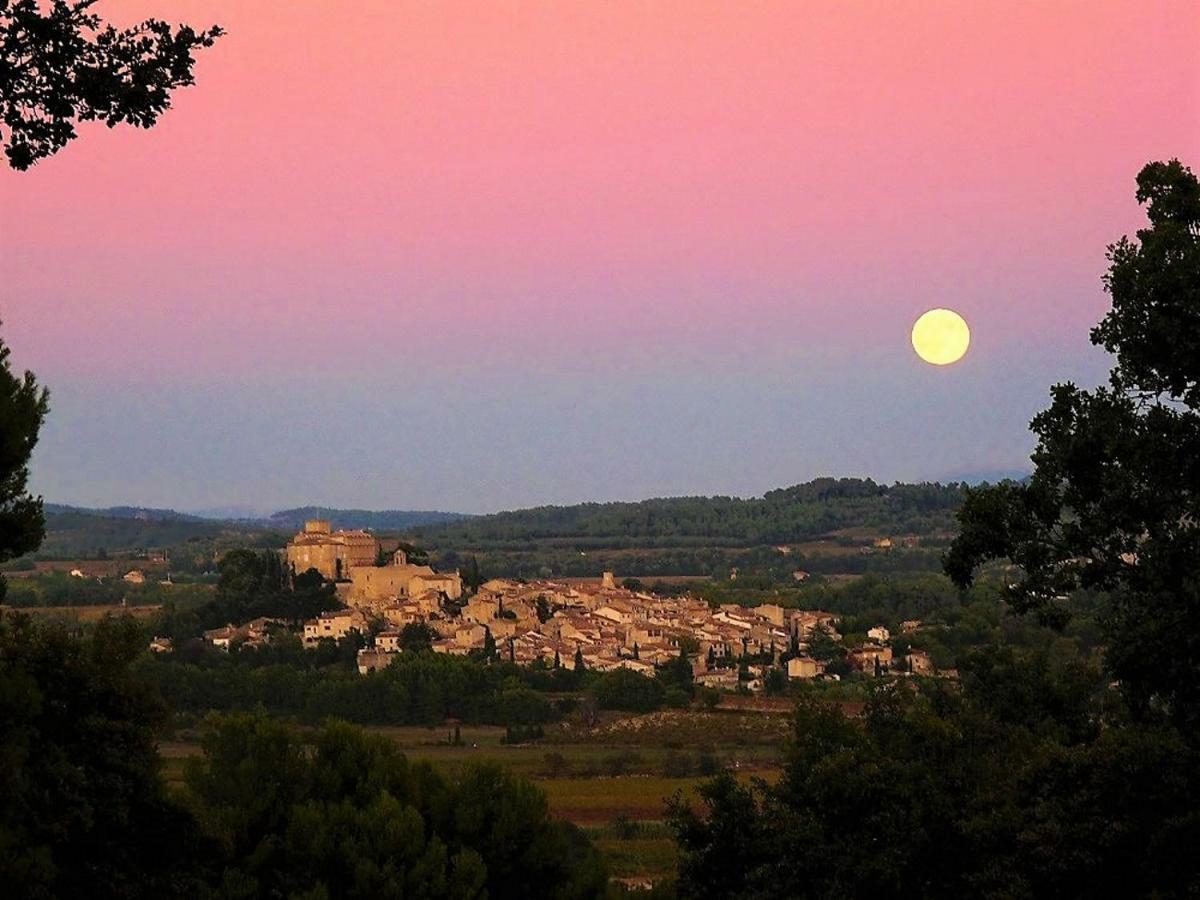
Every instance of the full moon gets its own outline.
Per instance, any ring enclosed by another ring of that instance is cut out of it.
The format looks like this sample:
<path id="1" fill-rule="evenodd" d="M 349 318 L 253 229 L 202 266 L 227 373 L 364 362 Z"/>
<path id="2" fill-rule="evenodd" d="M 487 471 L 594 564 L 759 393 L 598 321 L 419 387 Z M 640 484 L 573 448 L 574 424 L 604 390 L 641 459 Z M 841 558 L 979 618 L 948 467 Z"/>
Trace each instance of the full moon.
<path id="1" fill-rule="evenodd" d="M 935 308 L 923 313 L 914 324 L 911 335 L 912 346 L 921 359 L 933 365 L 943 366 L 956 362 L 964 356 L 970 344 L 970 331 L 966 322 L 959 314 L 949 309 Z"/>

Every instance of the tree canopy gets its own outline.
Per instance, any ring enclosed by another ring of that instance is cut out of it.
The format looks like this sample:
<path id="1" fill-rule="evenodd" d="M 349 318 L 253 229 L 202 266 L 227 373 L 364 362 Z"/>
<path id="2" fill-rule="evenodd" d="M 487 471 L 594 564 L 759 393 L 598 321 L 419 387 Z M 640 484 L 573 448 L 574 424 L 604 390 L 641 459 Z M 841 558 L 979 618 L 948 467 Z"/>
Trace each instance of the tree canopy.
<path id="1" fill-rule="evenodd" d="M 893 686 L 877 690 L 860 721 L 849 719 L 834 705 L 803 698 L 796 714 L 793 739 L 781 779 L 774 785 L 758 780 L 743 784 L 728 773 L 702 787 L 700 810 L 678 798 L 669 817 L 681 847 L 679 897 L 780 898 L 887 896 L 957 897 L 1134 896 L 1188 896 L 1200 887 L 1200 869 L 1190 848 L 1200 841 L 1195 749 L 1172 729 L 1100 727 L 1105 708 L 1102 673 L 1086 662 L 987 648 L 964 659 L 962 692 L 927 684 L 918 692 Z"/>
<path id="2" fill-rule="evenodd" d="M 204 740 L 204 758 L 190 762 L 186 778 L 190 801 L 204 830 L 222 847 L 225 892 L 237 896 L 444 898 L 600 897 L 604 894 L 608 875 L 590 843 L 574 826 L 549 819 L 545 797 L 538 789 L 491 766 L 470 766 L 456 782 L 449 782 L 426 763 L 412 763 L 387 740 L 335 722 L 306 740 L 282 724 L 264 718 L 238 717 L 215 721 Z"/>
<path id="3" fill-rule="evenodd" d="M 211 46 L 223 32 L 219 27 L 197 30 L 187 25 L 175 27 L 161 20 L 148 19 L 131 28 L 120 29 L 105 23 L 91 9 L 98 0 L 0 0 L 0 120 L 5 128 L 0 135 L 10 167 L 22 171 L 56 152 L 77 136 L 76 124 L 85 121 L 101 121 L 110 127 L 123 123 L 149 128 L 169 106 L 172 90 L 193 84 L 194 51 Z"/>
<path id="4" fill-rule="evenodd" d="M 165 710 L 149 688 L 131 675 L 128 663 L 144 650 L 144 636 L 131 619 L 103 621 L 85 641 L 56 626 L 40 625 L 25 616 L 0 614 L 0 877 L 6 896 L 17 898 L 167 896 L 194 895 L 201 873 L 197 831 L 189 816 L 169 799 L 159 775 L 156 738 Z"/>
<path id="5" fill-rule="evenodd" d="M 980 563 L 1008 557 L 1020 570 L 1008 596 L 1016 609 L 1036 612 L 1053 621 L 1063 619 L 1062 599 L 1079 586 L 1110 592 L 1108 663 L 1137 712 L 1168 711 L 1180 724 L 1200 725 L 1200 504 L 1200 183 L 1191 171 L 1175 160 L 1147 164 L 1137 176 L 1137 200 L 1145 205 L 1149 226 L 1109 247 L 1110 267 L 1104 280 L 1113 307 L 1091 334 L 1092 341 L 1116 355 L 1108 384 L 1088 391 L 1069 383 L 1053 386 L 1051 405 L 1031 422 L 1038 441 L 1032 458 L 1037 469 L 1026 483 L 968 489 L 960 516 L 961 532 L 947 555 L 946 570 L 961 586 L 969 583 Z"/>
<path id="6" fill-rule="evenodd" d="M 165 708 L 130 663 L 144 651 L 144 635 L 131 619 L 106 619 L 85 638 L 9 613 L 0 617 L 0 867 L 7 898 L 164 896 L 449 897 L 598 897 L 604 894 L 608 873 L 585 835 L 573 826 L 549 819 L 544 795 L 532 785 L 489 766 L 470 767 L 452 782 L 424 763 L 412 763 L 389 741 L 341 723 L 307 734 L 260 714 L 208 719 L 202 730 L 203 756 L 189 762 L 183 794 L 169 794 L 161 778 L 156 744 Z M 547 704 L 540 696 L 518 690 L 500 695 L 510 718 L 544 722 Z"/>
<path id="7" fill-rule="evenodd" d="M 27 489 L 29 460 L 48 410 L 48 394 L 30 371 L 19 376 L 11 370 L 10 349 L 0 339 L 0 563 L 37 549 L 44 537 L 45 529 L 42 498 L 30 496 Z M 0 601 L 4 599 L 5 581 L 0 575 Z"/>

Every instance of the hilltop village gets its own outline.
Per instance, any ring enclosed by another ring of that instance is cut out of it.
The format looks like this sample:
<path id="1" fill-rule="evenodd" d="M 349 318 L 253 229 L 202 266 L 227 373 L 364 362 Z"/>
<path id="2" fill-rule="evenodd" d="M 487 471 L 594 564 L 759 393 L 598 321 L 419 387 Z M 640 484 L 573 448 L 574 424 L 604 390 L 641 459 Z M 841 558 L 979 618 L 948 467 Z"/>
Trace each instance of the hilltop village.
<path id="1" fill-rule="evenodd" d="M 622 668 L 653 675 L 655 668 L 687 652 L 696 684 L 720 688 L 739 687 L 739 663 L 751 660 L 746 687 L 757 690 L 768 667 L 783 667 L 791 679 L 827 678 L 825 661 L 808 652 L 813 640 L 840 641 L 837 616 L 825 611 L 788 609 L 778 605 L 711 607 L 706 601 L 688 596 L 667 598 L 621 586 L 609 571 L 600 580 L 532 581 L 489 580 L 468 598 L 460 575 L 410 563 L 403 549 L 384 556 L 377 538 L 368 531 L 333 531 L 328 521 L 313 520 L 288 543 L 286 563 L 295 574 L 314 570 L 336 585 L 342 607 L 304 622 L 304 646 L 315 647 L 323 640 L 342 640 L 357 631 L 366 644 L 358 653 L 359 672 L 365 673 L 386 667 L 403 646 L 403 628 L 413 625 L 427 626 L 433 652 L 460 655 L 482 652 L 498 655 L 517 664 L 579 667 L 601 672 Z M 902 659 L 894 659 L 886 627 L 871 628 L 866 643 L 850 649 L 846 659 L 853 668 L 868 673 L 936 674 L 927 653 L 913 649 Z M 225 648 L 238 639 L 254 643 L 269 640 L 267 622 L 255 622 L 206 632 L 209 643 Z M 920 622 L 905 622 L 905 631 L 918 629 Z"/>

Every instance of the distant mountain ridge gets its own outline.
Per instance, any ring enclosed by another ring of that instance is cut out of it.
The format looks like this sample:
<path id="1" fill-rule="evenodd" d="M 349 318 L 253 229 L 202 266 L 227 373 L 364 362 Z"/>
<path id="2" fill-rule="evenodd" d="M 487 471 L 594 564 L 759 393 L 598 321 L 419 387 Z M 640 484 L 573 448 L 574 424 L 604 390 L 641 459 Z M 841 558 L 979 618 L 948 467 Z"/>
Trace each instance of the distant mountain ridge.
<path id="1" fill-rule="evenodd" d="M 329 519 L 335 529 L 405 530 L 417 527 L 455 523 L 472 518 L 467 514 L 439 511 L 385 510 L 343 509 L 309 506 L 274 512 L 264 521 L 269 527 L 299 529 L 307 519 Z"/>
<path id="2" fill-rule="evenodd" d="M 211 520 L 201 516 L 179 512 L 173 509 L 154 508 L 127 506 L 118 506 L 102 508 L 93 508 L 53 503 L 44 503 L 45 514 L 58 516 L 79 515 L 103 518 L 166 522 L 186 522 L 203 523 Z"/>
<path id="3" fill-rule="evenodd" d="M 334 527 L 347 529 L 400 530 L 427 525 L 446 524 L 472 518 L 467 514 L 441 511 L 348 509 L 308 506 L 255 515 L 240 515 L 249 511 L 232 507 L 196 513 L 185 513 L 173 509 L 129 506 L 94 508 L 46 502 L 44 509 L 49 517 L 88 517 L 155 522 L 175 522 L 211 525 L 231 524 L 241 528 L 300 529 L 305 520 L 319 518 L 331 520 Z"/>

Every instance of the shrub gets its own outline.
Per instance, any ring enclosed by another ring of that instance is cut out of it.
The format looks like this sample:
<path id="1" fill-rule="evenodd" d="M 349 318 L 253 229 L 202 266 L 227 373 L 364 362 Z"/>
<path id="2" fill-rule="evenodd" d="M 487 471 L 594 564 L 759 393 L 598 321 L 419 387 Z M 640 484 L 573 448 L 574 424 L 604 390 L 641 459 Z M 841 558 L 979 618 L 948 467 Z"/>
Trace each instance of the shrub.
<path id="1" fill-rule="evenodd" d="M 664 776 L 672 778 L 682 778 L 691 776 L 695 767 L 691 755 L 680 751 L 669 751 L 663 756 L 662 769 Z"/>

